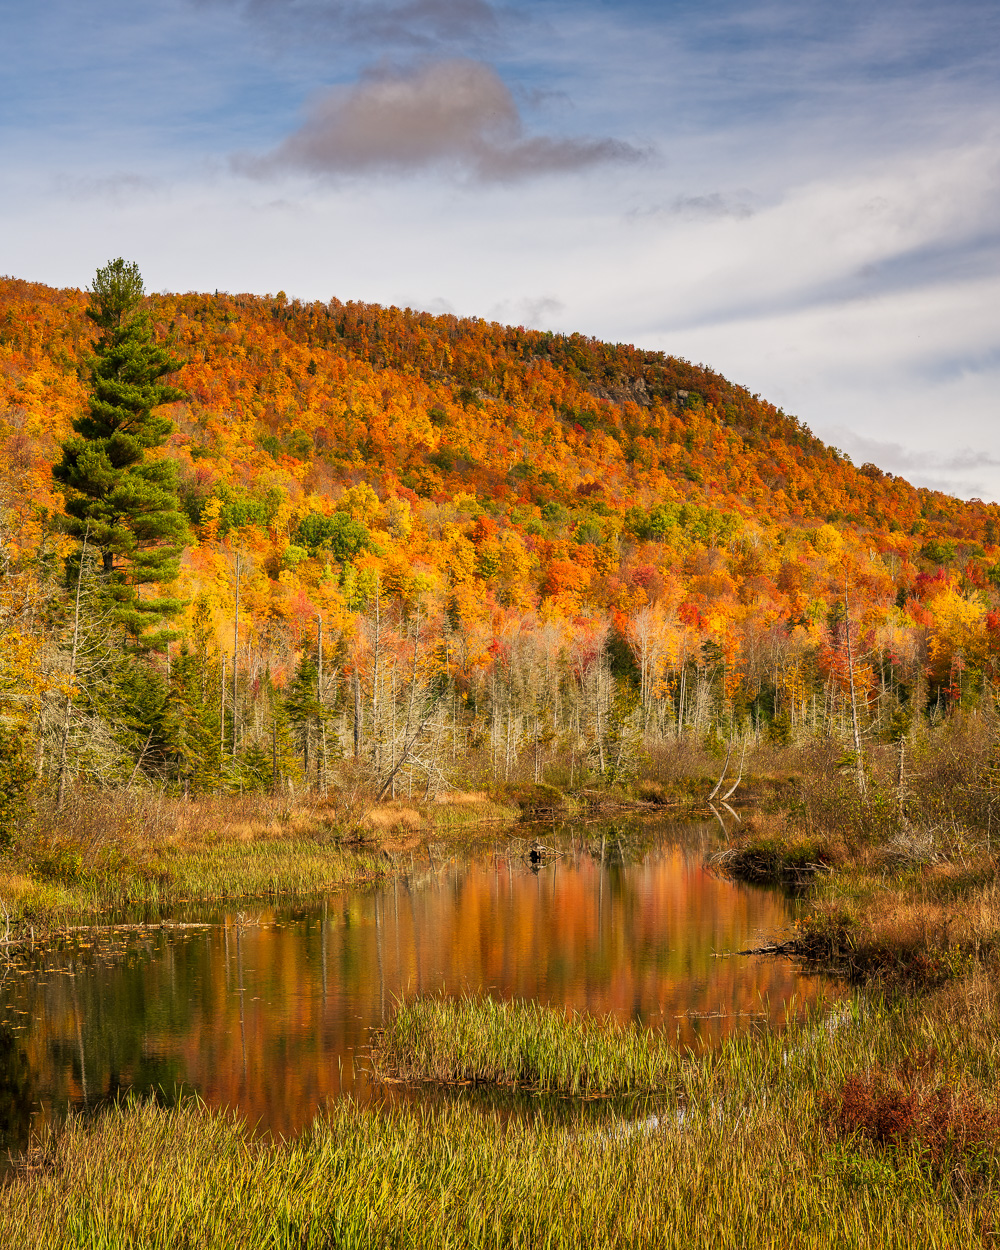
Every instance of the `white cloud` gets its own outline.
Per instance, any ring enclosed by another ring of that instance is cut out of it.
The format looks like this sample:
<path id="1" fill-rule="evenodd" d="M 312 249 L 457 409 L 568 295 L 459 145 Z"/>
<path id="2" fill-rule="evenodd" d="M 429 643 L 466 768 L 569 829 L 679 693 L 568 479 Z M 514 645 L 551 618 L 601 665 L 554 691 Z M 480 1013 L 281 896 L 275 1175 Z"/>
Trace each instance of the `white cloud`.
<path id="1" fill-rule="evenodd" d="M 488 319 L 506 324 L 545 329 L 562 321 L 566 311 L 564 302 L 552 294 L 503 300 L 493 305 L 488 311 Z"/>

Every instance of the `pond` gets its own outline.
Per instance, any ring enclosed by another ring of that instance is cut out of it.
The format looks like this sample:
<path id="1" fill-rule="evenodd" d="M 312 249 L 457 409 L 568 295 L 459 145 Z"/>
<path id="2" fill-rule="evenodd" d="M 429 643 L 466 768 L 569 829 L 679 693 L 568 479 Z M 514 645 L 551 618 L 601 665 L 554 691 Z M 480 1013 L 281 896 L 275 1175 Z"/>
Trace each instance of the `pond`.
<path id="1" fill-rule="evenodd" d="M 170 1099 L 194 1090 L 210 1106 L 236 1107 L 256 1129 L 286 1135 L 297 1133 L 331 1097 L 384 1098 L 365 1073 L 369 1035 L 401 995 L 480 993 L 523 998 L 651 1025 L 682 1045 L 712 1045 L 730 1033 L 765 1021 L 777 1027 L 835 989 L 782 960 L 730 956 L 790 927 L 796 904 L 781 892 L 741 885 L 711 874 L 704 862 L 714 840 L 706 825 L 668 827 L 640 847 L 620 833 L 571 830 L 549 836 L 537 863 L 520 847 L 457 855 L 426 846 L 397 860 L 398 876 L 380 888 L 348 889 L 309 903 L 184 909 L 171 920 L 196 927 L 81 935 L 79 940 L 37 956 L 30 971 L 8 971 L 0 990 L 0 1152 L 23 1148 L 32 1124 L 113 1099 L 131 1090 Z"/>

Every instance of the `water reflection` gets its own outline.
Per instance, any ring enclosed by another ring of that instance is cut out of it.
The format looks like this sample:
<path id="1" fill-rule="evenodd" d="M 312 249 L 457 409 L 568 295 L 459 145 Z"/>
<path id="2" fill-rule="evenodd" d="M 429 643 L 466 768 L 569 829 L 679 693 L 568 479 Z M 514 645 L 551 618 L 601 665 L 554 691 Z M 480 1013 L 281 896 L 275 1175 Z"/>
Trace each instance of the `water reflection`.
<path id="1" fill-rule="evenodd" d="M 32 975 L 9 976 L 0 991 L 0 1147 L 16 1147 L 24 1143 L 30 1120 L 113 1098 L 129 1088 L 172 1099 L 181 1089 L 194 1089 L 212 1106 L 236 1106 L 256 1126 L 289 1135 L 299 1130 L 327 1099 L 347 1092 L 372 1097 L 363 1064 L 370 1027 L 384 1019 L 395 998 L 427 992 L 482 992 L 525 998 L 650 1023 L 684 1045 L 708 1044 L 764 1018 L 779 1024 L 793 999 L 798 1010 L 830 988 L 780 961 L 715 957 L 787 928 L 791 904 L 781 894 L 732 884 L 705 871 L 702 840 L 689 834 L 631 858 L 613 836 L 584 843 L 574 835 L 558 840 L 540 862 L 504 852 L 443 859 L 431 849 L 400 866 L 405 870 L 383 889 L 341 893 L 309 906 L 186 914 L 207 922 L 204 928 L 120 936 L 41 956 Z"/>

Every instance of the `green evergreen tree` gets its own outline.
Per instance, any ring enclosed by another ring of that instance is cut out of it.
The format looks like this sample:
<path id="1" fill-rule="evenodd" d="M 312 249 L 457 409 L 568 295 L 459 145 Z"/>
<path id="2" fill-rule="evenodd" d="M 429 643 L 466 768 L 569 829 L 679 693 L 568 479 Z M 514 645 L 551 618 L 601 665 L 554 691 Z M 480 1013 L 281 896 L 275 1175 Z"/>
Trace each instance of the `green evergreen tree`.
<path id="1" fill-rule="evenodd" d="M 294 785 L 301 777 L 301 770 L 298 764 L 289 711 L 268 670 L 263 683 L 265 696 L 269 702 L 271 711 L 269 737 L 269 745 L 271 765 L 270 774 L 272 793 L 280 795 L 289 783 Z"/>
<path id="2" fill-rule="evenodd" d="M 218 709 L 213 688 L 208 696 L 203 682 L 204 660 L 183 646 L 180 655 L 172 663 L 163 726 L 164 743 L 171 780 L 177 783 L 186 796 L 203 793 L 216 789 L 222 784 L 223 766 Z"/>
<path id="3" fill-rule="evenodd" d="M 316 767 L 316 753 L 318 749 L 322 712 L 318 697 L 317 685 L 318 671 L 315 657 L 304 654 L 287 689 L 284 701 L 284 713 L 302 757 L 302 769 L 304 778 L 309 784 Z"/>
<path id="4" fill-rule="evenodd" d="M 82 711 L 100 718 L 108 727 L 114 740 L 126 754 L 128 762 L 121 763 L 126 772 L 116 779 L 123 782 L 138 762 L 143 774 L 169 772 L 170 747 L 169 716 L 169 687 L 165 674 L 143 657 L 116 649 L 111 651 L 92 667 L 83 686 L 80 701 Z"/>
<path id="5" fill-rule="evenodd" d="M 164 622 L 181 607 L 178 600 L 162 596 L 141 599 L 139 588 L 147 583 L 170 583 L 176 576 L 187 529 L 178 501 L 177 467 L 171 459 L 148 459 L 149 452 L 163 446 L 174 428 L 172 420 L 154 410 L 183 397 L 183 393 L 163 380 L 182 363 L 156 344 L 138 266 L 118 258 L 96 272 L 86 313 L 101 331 L 90 364 L 88 411 L 73 421 L 74 435 L 64 442 L 62 458 L 53 468 L 54 477 L 65 489 L 68 531 L 100 549 L 107 593 L 115 605 L 114 619 L 141 649 L 161 647 L 170 636 Z"/>
<path id="6" fill-rule="evenodd" d="M 272 791 L 274 786 L 271 754 L 266 744 L 255 738 L 241 744 L 238 760 L 239 768 L 239 783 L 241 791 L 245 793 Z"/>

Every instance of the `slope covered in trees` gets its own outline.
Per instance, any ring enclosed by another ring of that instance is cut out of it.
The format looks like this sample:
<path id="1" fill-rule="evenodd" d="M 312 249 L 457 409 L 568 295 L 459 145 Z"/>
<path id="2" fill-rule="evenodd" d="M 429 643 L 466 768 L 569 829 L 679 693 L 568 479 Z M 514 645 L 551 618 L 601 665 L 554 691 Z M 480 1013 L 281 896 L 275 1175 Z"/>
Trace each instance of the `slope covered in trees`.
<path id="1" fill-rule="evenodd" d="M 847 713 L 846 609 L 850 613 L 864 734 L 885 739 L 903 733 L 915 715 L 939 716 L 992 688 L 1000 623 L 1000 508 L 921 489 L 825 446 L 800 422 L 702 366 L 632 347 L 377 306 L 215 294 L 159 295 L 147 300 L 155 338 L 184 363 L 171 380 L 185 397 L 158 410 L 176 426 L 158 455 L 173 461 L 191 534 L 176 583 L 149 592 L 183 599 L 179 639 L 158 654 L 128 651 L 102 605 L 100 569 L 72 563 L 79 546 L 60 521 L 66 505 L 52 471 L 86 403 L 94 327 L 85 315 L 88 293 L 0 279 L 0 392 L 6 624 L 0 661 L 5 724 L 26 729 L 34 768 L 48 776 L 58 767 L 60 726 L 70 722 L 73 774 L 121 779 L 139 772 L 184 789 L 330 782 L 339 758 L 356 759 L 380 788 L 434 786 L 461 767 L 477 778 L 527 776 L 564 783 L 628 772 L 651 740 L 683 734 L 843 732 Z"/>

